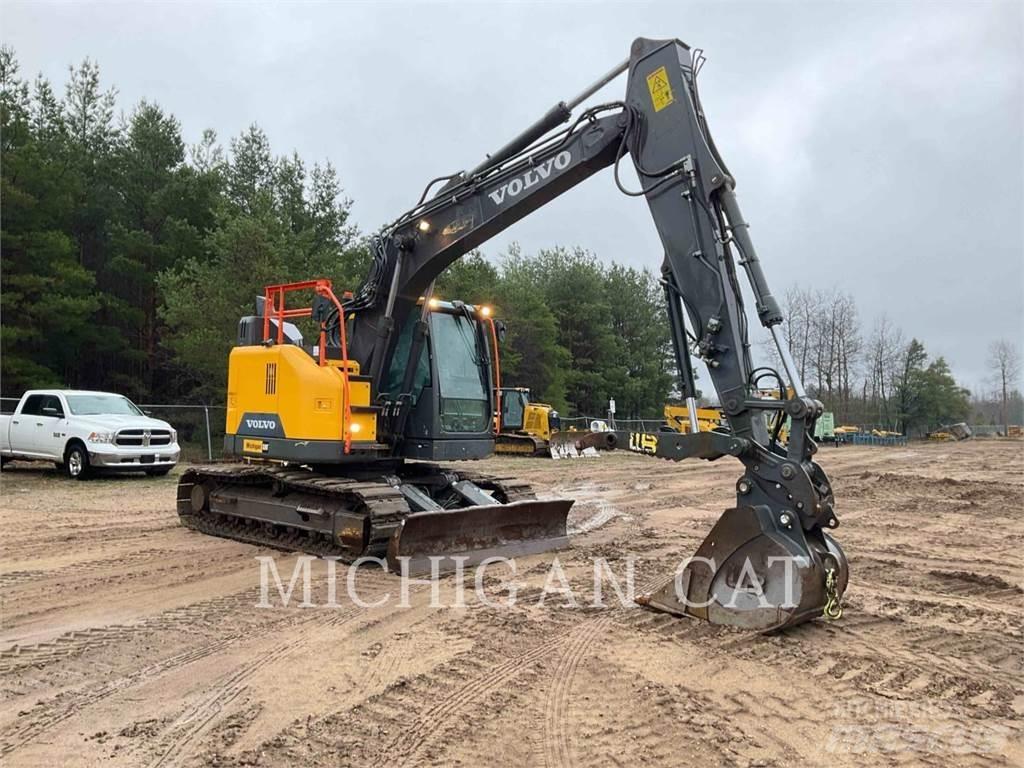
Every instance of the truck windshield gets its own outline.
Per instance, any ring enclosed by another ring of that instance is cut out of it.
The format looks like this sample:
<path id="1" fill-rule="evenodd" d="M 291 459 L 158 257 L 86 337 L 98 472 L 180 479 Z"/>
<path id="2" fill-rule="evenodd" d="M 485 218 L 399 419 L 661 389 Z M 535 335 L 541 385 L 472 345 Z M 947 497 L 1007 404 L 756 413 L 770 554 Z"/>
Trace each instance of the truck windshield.
<path id="1" fill-rule="evenodd" d="M 70 395 L 66 397 L 71 413 L 77 415 L 127 415 L 140 416 L 144 414 L 127 398 L 117 395 Z"/>
<path id="2" fill-rule="evenodd" d="M 432 316 L 431 334 L 439 381 L 441 428 L 447 432 L 479 433 L 487 430 L 490 417 L 490 401 L 484 378 L 487 362 L 481 359 L 477 345 L 476 324 L 462 315 L 434 312 Z"/>

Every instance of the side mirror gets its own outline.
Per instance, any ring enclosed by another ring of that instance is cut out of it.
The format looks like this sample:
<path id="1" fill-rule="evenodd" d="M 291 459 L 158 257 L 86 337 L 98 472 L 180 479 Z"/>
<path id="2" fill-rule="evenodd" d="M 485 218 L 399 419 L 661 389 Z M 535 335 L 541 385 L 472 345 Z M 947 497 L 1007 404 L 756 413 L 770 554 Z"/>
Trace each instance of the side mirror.
<path id="1" fill-rule="evenodd" d="M 500 342 L 504 342 L 507 335 L 507 325 L 505 321 L 501 320 L 495 320 L 495 329 L 497 337 Z"/>

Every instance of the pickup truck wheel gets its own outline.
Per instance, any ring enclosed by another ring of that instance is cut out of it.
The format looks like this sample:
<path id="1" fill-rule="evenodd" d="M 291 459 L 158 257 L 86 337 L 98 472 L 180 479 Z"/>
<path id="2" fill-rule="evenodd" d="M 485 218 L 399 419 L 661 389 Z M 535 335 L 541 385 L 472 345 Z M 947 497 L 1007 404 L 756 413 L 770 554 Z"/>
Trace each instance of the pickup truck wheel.
<path id="1" fill-rule="evenodd" d="M 78 480 L 85 480 L 89 475 L 90 471 L 88 453 L 84 446 L 79 443 L 73 443 L 67 449 L 65 456 L 64 468 L 68 477 Z"/>

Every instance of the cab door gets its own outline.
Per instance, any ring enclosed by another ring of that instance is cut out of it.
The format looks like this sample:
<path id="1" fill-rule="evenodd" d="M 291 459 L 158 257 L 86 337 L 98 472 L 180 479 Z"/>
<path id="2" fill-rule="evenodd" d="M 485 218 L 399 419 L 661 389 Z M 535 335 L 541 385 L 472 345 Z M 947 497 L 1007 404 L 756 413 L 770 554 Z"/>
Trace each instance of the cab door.
<path id="1" fill-rule="evenodd" d="M 40 413 L 34 418 L 35 431 L 33 439 L 33 449 L 38 455 L 56 459 L 61 458 L 64 440 L 63 436 L 66 416 L 63 405 L 59 397 L 55 395 L 44 395 L 40 409 Z"/>
<path id="2" fill-rule="evenodd" d="M 525 413 L 528 403 L 525 392 L 509 388 L 500 389 L 502 410 L 501 421 L 502 431 L 518 431 L 523 429 Z"/>
<path id="3" fill-rule="evenodd" d="M 46 395 L 36 394 L 27 397 L 24 402 L 20 411 L 12 415 L 10 423 L 10 441 L 12 451 L 17 454 L 29 456 L 38 456 L 37 442 L 38 444 L 37 433 L 43 425 L 42 408 Z"/>

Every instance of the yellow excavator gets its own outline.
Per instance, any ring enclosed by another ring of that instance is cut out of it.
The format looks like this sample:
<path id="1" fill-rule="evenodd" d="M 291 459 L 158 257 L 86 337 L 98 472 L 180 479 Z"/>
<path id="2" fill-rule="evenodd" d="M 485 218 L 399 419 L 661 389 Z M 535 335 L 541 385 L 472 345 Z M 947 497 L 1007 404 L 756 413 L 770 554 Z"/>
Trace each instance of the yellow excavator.
<path id="1" fill-rule="evenodd" d="M 729 433 L 728 421 L 720 408 L 708 406 L 697 406 L 696 411 L 696 418 L 700 432 L 718 432 Z M 666 425 L 669 429 L 677 432 L 684 433 L 690 430 L 689 422 L 690 416 L 687 406 L 675 404 L 665 404 L 663 413 Z"/>
<path id="2" fill-rule="evenodd" d="M 705 362 L 731 431 L 674 433 L 612 432 L 617 447 L 672 461 L 734 457 L 742 466 L 734 506 L 726 510 L 691 559 L 645 600 L 651 608 L 755 630 L 775 630 L 824 615 L 835 619 L 848 578 L 848 561 L 829 531 L 839 525 L 830 481 L 814 457 L 813 430 L 823 405 L 806 394 L 780 330 L 783 314 L 768 286 L 734 191 L 735 184 L 710 135 L 696 83 L 702 56 L 678 40 L 635 39 L 628 58 L 571 100 L 561 103 L 474 168 L 440 176 L 374 240 L 371 269 L 358 290 L 338 293 L 326 278 L 267 287 L 253 315 L 242 318 L 228 364 L 225 452 L 236 462 L 189 468 L 178 484 L 178 513 L 183 524 L 204 533 L 342 558 L 387 557 L 388 567 L 416 574 L 490 558 L 568 547 L 567 520 L 572 500 L 537 500 L 524 482 L 489 475 L 448 463 L 492 455 L 497 383 L 491 371 L 490 308 L 434 298 L 434 280 L 454 261 L 604 168 L 626 196 L 645 199 L 664 248 L 663 287 L 683 399 L 692 408 L 696 391 L 690 357 L 691 348 Z M 738 271 L 743 268 L 761 325 L 771 334 L 785 371 L 769 374 L 793 387 L 792 398 L 765 400 L 754 392 L 767 369 L 754 367 Z M 624 98 L 572 112 L 621 73 L 628 73 Z M 784 447 L 769 434 L 765 413 L 789 416 L 792 430 Z M 628 155 L 640 182 L 627 188 L 617 169 Z"/>

